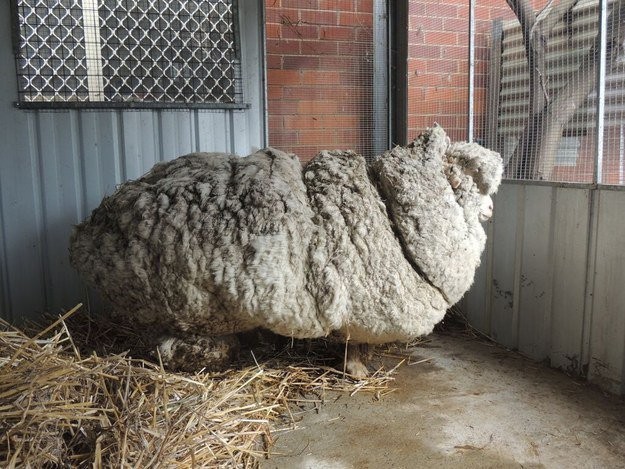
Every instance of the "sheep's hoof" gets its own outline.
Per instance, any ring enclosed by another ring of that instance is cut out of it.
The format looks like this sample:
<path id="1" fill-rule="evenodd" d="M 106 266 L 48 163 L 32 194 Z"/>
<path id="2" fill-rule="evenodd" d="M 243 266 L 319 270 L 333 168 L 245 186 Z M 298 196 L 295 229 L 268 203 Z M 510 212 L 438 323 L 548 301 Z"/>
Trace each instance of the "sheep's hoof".
<path id="1" fill-rule="evenodd" d="M 347 347 L 347 358 L 345 364 L 345 372 L 357 379 L 365 379 L 369 374 L 369 372 L 362 360 L 362 354 L 367 347 L 366 344 L 349 344 Z"/>
<path id="2" fill-rule="evenodd" d="M 160 340 L 158 349 L 163 365 L 169 369 L 192 372 L 204 369 L 210 371 L 220 371 L 232 363 L 236 358 L 239 348 L 239 341 L 235 334 L 216 337 L 202 337 L 190 336 L 182 338 L 178 337 L 167 337 Z"/>
<path id="3" fill-rule="evenodd" d="M 362 379 L 366 378 L 369 374 L 367 367 L 359 360 L 351 360 L 346 363 L 346 373 L 347 373 L 357 379 Z"/>

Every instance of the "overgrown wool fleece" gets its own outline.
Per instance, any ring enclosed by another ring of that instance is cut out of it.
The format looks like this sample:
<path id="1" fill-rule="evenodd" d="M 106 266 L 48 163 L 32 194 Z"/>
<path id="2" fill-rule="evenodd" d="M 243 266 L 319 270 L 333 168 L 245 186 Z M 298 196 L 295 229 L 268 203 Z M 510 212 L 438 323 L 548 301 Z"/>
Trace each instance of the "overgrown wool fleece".
<path id="1" fill-rule="evenodd" d="M 140 179 L 123 184 L 73 231 L 70 249 L 71 262 L 90 283 L 102 291 L 118 312 L 128 315 L 142 329 L 171 337 L 218 337 L 262 327 L 282 335 L 297 338 L 336 336 L 364 343 L 402 342 L 430 332 L 449 306 L 458 301 L 471 285 L 485 242 L 485 233 L 478 219 L 480 198 L 497 190 L 503 168 L 499 155 L 474 144 L 451 144 L 442 128 L 435 126 L 407 147 L 396 147 L 367 164 L 363 157 L 348 151 L 323 151 L 302 169 L 296 156 L 269 148 L 244 158 L 220 153 L 195 153 L 158 165 Z M 454 191 L 443 166 L 448 163 L 463 181 Z"/>

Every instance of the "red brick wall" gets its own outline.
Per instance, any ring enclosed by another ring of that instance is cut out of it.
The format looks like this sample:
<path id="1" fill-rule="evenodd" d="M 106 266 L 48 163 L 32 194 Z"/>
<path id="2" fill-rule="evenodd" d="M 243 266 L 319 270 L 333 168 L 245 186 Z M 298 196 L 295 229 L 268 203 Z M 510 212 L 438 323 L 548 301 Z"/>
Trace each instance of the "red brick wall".
<path id="1" fill-rule="evenodd" d="M 604 145 L 603 149 L 604 155 L 602 171 L 602 182 L 605 184 L 613 184 L 617 185 L 622 183 L 625 173 L 623 170 L 625 155 L 622 158 L 621 153 L 625 151 L 622 147 L 625 143 L 621 138 L 622 127 L 608 124 L 605 129 L 604 136 Z M 589 132 L 591 135 L 593 132 Z"/>
<path id="2" fill-rule="evenodd" d="M 370 154 L 372 127 L 372 1 L 352 0 L 329 1 L 317 0 L 266 0 L 268 85 L 269 135 L 271 145 L 297 153 L 304 160 L 311 158 L 320 148 L 352 148 L 366 154 Z M 408 77 L 409 94 L 408 111 L 409 140 L 435 122 L 442 124 L 454 140 L 466 139 L 468 104 L 468 6 L 452 0 L 410 1 Z M 491 21 L 496 16 L 511 18 L 511 12 L 503 0 L 482 0 L 476 11 L 478 32 L 476 54 L 476 138 L 482 132 L 485 113 Z"/>
<path id="3" fill-rule="evenodd" d="M 577 155 L 576 165 L 572 166 L 568 166 L 554 165 L 551 179 L 556 181 L 571 182 L 591 182 L 593 178 L 595 161 L 595 133 L 592 129 L 587 135 L 579 137 L 579 149 Z M 557 155 L 553 155 L 554 160 Z"/>
<path id="4" fill-rule="evenodd" d="M 422 1 L 411 1 L 409 10 L 408 71 L 409 100 L 408 105 L 408 138 L 412 139 L 425 128 L 437 122 L 445 128 L 452 140 L 465 140 L 467 136 L 468 114 L 468 57 L 469 3 L 450 0 L 426 0 Z M 496 18 L 513 18 L 512 13 L 504 0 L 481 0 L 476 6 L 475 91 L 474 109 L 475 115 L 475 139 L 483 138 L 487 98 L 488 74 L 492 20 Z"/>
<path id="5" fill-rule="evenodd" d="M 270 145 L 297 153 L 303 161 L 308 160 L 320 150 L 333 148 L 354 149 L 364 154 L 371 154 L 372 118 L 372 0 L 266 0 L 269 134 Z M 411 0 L 409 10 L 408 85 L 408 139 L 412 139 L 425 128 L 437 122 L 443 126 L 454 141 L 467 139 L 468 99 L 468 3 L 451 0 Z M 515 17 L 504 0 L 480 0 L 476 8 L 476 46 L 474 119 L 474 138 L 479 141 L 485 139 L 487 111 L 489 65 L 493 19 L 509 20 Z M 558 180 L 591 180 L 594 148 L 585 139 L 576 167 L 555 167 L 554 178 Z M 618 138 L 606 137 L 606 160 L 603 168 L 608 182 L 618 176 Z M 542 7 L 546 0 L 535 0 L 536 8 Z"/>
<path id="6" fill-rule="evenodd" d="M 372 0 L 265 0 L 269 129 L 269 145 L 296 153 L 303 160 L 311 159 L 320 149 L 354 149 L 366 155 L 370 150 L 371 143 L 372 85 Z"/>

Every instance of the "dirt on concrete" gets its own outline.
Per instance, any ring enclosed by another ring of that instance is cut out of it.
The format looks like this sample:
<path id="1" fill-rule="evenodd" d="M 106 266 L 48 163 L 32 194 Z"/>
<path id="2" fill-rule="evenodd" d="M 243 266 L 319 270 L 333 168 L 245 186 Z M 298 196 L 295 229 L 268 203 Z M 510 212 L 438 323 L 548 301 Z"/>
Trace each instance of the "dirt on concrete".
<path id="1" fill-rule="evenodd" d="M 261 466 L 266 469 L 284 468 L 456 468 L 625 468 L 625 403 L 620 399 L 605 394 L 582 382 L 495 345 L 459 335 L 437 334 L 412 351 L 415 361 L 428 360 L 414 365 L 403 365 L 397 373 L 396 390 L 378 400 L 370 394 L 342 395 L 326 395 L 326 404 L 317 411 L 304 413 L 294 429 L 276 434 L 277 441 L 272 454 Z M 387 366 L 393 366 L 392 358 L 388 361 Z"/>

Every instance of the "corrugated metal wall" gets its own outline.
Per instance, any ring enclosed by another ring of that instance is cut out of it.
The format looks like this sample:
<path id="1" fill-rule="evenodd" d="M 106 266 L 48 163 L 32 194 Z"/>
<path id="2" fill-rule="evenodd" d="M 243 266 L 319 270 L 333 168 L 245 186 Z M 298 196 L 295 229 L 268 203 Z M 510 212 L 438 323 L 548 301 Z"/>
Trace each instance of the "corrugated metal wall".
<path id="1" fill-rule="evenodd" d="M 625 205 L 625 189 L 618 187 L 565 186 L 545 183 L 515 183 L 508 181 L 503 184 L 495 198 L 495 216 L 488 226 L 488 246 L 473 287 L 463 301 L 462 307 L 473 325 L 500 343 L 537 360 L 548 360 L 551 365 L 588 378 L 611 392 L 625 395 L 625 256 L 625 221 L 622 216 Z"/>
<path id="2" fill-rule="evenodd" d="M 260 1 L 241 2 L 241 35 L 245 101 L 252 106 L 246 110 L 68 111 L 47 112 L 16 110 L 13 104 L 17 99 L 17 87 L 10 33 L 9 1 L 2 1 L 0 7 L 0 316 L 13 321 L 31 318 L 46 310 L 55 312 L 89 299 L 84 287 L 68 264 L 68 238 L 73 225 L 87 216 L 106 194 L 110 194 L 120 182 L 140 176 L 157 162 L 195 151 L 226 151 L 245 155 L 265 146 L 264 85 L 264 63 L 262 23 L 262 5 Z"/>

